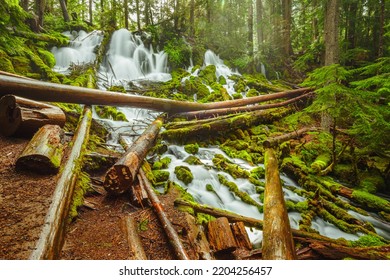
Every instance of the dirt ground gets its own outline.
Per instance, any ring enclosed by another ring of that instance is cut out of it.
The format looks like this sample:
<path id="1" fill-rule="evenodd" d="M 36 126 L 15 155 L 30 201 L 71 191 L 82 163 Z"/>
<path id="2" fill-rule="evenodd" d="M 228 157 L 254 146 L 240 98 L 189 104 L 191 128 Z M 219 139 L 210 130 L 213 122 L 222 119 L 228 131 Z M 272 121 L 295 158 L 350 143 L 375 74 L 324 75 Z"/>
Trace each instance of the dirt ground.
<path id="1" fill-rule="evenodd" d="M 177 259 L 169 243 L 158 219 L 151 207 L 139 208 L 131 204 L 129 194 L 126 193 L 118 197 L 109 197 L 101 186 L 95 186 L 101 191 L 89 193 L 86 197 L 89 207 L 83 206 L 79 208 L 79 216 L 69 224 L 66 238 L 60 258 L 66 260 L 114 260 L 129 259 L 131 256 L 123 224 L 123 218 L 130 214 L 138 224 L 143 224 L 143 229 L 138 231 L 148 260 L 164 260 Z M 27 144 L 29 140 L 0 136 L 0 224 L 0 259 L 7 260 L 28 259 L 39 237 L 46 214 L 51 202 L 51 196 L 56 185 L 56 175 L 41 175 L 23 170 L 16 170 L 15 162 Z M 173 204 L 176 194 L 171 193 L 159 197 L 176 230 L 182 233 L 183 243 L 190 258 L 195 259 L 199 258 L 187 236 L 191 228 L 185 213 L 176 210 Z"/>

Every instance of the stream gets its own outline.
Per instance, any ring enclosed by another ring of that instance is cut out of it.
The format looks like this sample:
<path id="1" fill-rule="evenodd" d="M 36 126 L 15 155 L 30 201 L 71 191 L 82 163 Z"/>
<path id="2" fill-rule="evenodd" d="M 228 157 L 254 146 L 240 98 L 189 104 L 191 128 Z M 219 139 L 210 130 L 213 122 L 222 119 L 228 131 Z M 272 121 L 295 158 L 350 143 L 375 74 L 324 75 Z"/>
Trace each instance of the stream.
<path id="1" fill-rule="evenodd" d="M 202 147 L 195 155 L 203 164 L 191 165 L 184 161 L 190 156 L 182 146 L 170 144 L 166 153 L 160 157 L 169 157 L 171 161 L 166 171 L 170 173 L 169 179 L 185 188 L 193 197 L 199 203 L 234 212 L 238 214 L 263 220 L 263 215 L 255 206 L 247 204 L 219 182 L 218 175 L 221 175 L 238 186 L 240 190 L 246 192 L 253 200 L 262 205 L 255 186 L 249 180 L 241 178 L 234 178 L 228 173 L 218 170 L 213 164 L 212 160 L 215 154 L 220 154 L 244 169 L 249 171 L 256 167 L 241 159 L 229 158 L 218 146 Z M 133 83 L 142 80 L 157 81 L 162 82 L 171 80 L 167 60 L 167 55 L 162 51 L 154 51 L 152 47 L 148 48 L 144 45 L 140 36 L 134 35 L 123 28 L 113 33 L 108 50 L 98 70 L 98 85 L 101 90 L 113 85 L 122 85 L 127 89 Z M 78 34 L 76 32 L 68 33 L 72 41 L 69 47 L 51 49 L 57 61 L 54 71 L 66 73 L 71 64 L 88 63 L 95 59 L 94 49 L 102 42 L 102 34 L 98 31 L 87 34 L 81 30 Z M 129 143 L 134 140 L 159 113 L 148 110 L 124 107 L 117 109 L 125 114 L 128 122 L 119 122 L 101 119 L 112 133 L 107 143 L 118 146 L 118 136 L 125 135 L 129 137 Z M 211 64 L 216 66 L 216 77 L 224 76 L 227 82 L 224 86 L 231 96 L 234 92 L 234 82 L 229 77 L 234 74 L 241 75 L 236 71 L 230 70 L 214 52 L 208 50 L 205 54 L 203 67 Z M 349 240 L 357 240 L 363 233 L 352 234 L 344 232 L 334 225 L 317 216 L 312 222 L 312 228 L 316 230 L 321 234 L 335 239 L 342 238 Z M 381 220 L 374 214 L 367 216 L 349 210 L 349 214 L 362 221 L 368 221 L 373 225 L 379 235 L 390 240 L 390 229 L 389 224 Z M 283 183 L 285 199 L 295 202 L 305 201 L 307 199 L 286 188 L 286 186 L 301 188 L 296 182 L 284 174 L 280 174 Z M 187 166 L 195 177 L 187 186 L 177 178 L 174 171 L 176 166 Z M 247 228 L 248 234 L 255 248 L 260 245 L 263 231 Z M 290 226 L 298 230 L 301 217 L 299 212 L 289 212 Z M 194 76 L 198 74 L 199 69 L 192 72 L 192 65 L 187 70 Z M 206 189 L 207 184 L 213 186 L 215 193 Z M 98 115 L 94 114 L 94 118 L 98 119 Z"/>

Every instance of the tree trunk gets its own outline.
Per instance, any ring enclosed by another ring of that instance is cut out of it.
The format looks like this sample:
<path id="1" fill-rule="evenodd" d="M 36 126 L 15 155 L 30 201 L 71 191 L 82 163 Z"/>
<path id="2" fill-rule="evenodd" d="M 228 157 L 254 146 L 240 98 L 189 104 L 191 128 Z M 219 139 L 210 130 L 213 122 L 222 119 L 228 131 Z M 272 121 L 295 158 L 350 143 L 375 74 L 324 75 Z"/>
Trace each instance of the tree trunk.
<path id="1" fill-rule="evenodd" d="M 284 56 L 285 58 L 289 58 L 292 53 L 291 36 L 291 30 L 292 16 L 291 18 L 292 10 L 292 0 L 283 0 L 282 2 L 283 18 L 283 30 L 282 34 L 283 42 L 283 48 Z"/>
<path id="2" fill-rule="evenodd" d="M 136 107 L 166 112 L 172 113 L 201 110 L 206 110 L 241 106 L 283 98 L 292 98 L 306 93 L 313 90 L 310 88 L 303 88 L 242 99 L 208 103 L 201 103 L 171 100 L 144 96 L 123 94 L 121 93 L 65 85 L 12 77 L 5 75 L 0 75 L 0 96 L 10 94 L 41 101 L 71 103 L 91 105 L 125 106 Z"/>
<path id="3" fill-rule="evenodd" d="M 211 221 L 207 223 L 207 237 L 211 248 L 216 255 L 227 254 L 225 253 L 230 253 L 237 248 L 237 245 L 228 220 L 226 217 L 221 217 Z"/>
<path id="4" fill-rule="evenodd" d="M 237 107 L 226 108 L 209 110 L 187 112 L 175 114 L 169 117 L 173 119 L 177 117 L 178 118 L 186 118 L 187 120 L 196 119 L 202 119 L 225 115 L 256 111 L 274 108 L 283 107 L 293 103 L 295 103 L 311 96 L 313 93 L 309 93 L 292 98 L 282 102 L 266 104 L 262 105 L 256 105 Z"/>
<path id="5" fill-rule="evenodd" d="M 256 0 L 256 22 L 257 40 L 258 50 L 262 51 L 260 50 L 264 49 L 262 47 L 264 40 L 264 32 L 263 13 L 263 7 L 262 0 Z"/>
<path id="6" fill-rule="evenodd" d="M 164 210 L 162 205 L 153 189 L 144 172 L 141 167 L 139 173 L 139 177 L 145 188 L 151 202 L 154 210 L 159 218 L 160 221 L 175 252 L 177 257 L 181 260 L 190 260 L 179 237 L 171 222 L 167 216 Z"/>
<path id="7" fill-rule="evenodd" d="M 384 43 L 385 25 L 385 0 L 380 0 L 380 11 L 379 30 L 379 36 L 378 41 L 379 39 L 378 46 L 378 57 L 383 57 L 384 53 Z"/>
<path id="8" fill-rule="evenodd" d="M 266 180 L 266 184 L 264 198 L 264 213 L 263 232 L 262 251 L 263 259 L 276 260 L 283 260 L 296 259 L 295 248 L 290 225 L 279 174 L 278 162 L 276 158 L 274 150 L 271 148 L 266 148 L 265 153 L 265 168 L 266 172 L 265 176 Z"/>
<path id="9" fill-rule="evenodd" d="M 89 131 L 92 119 L 92 112 L 90 107 L 85 107 L 81 121 L 80 121 L 73 139 L 73 143 L 72 148 L 66 162 L 64 164 L 61 172 L 53 195 L 51 204 L 46 217 L 44 225 L 39 238 L 31 255 L 30 254 L 30 259 L 37 260 L 47 260 L 59 258 L 60 254 L 65 238 L 67 216 L 69 212 L 69 209 L 78 175 L 78 170 L 81 170 L 80 161 L 89 138 Z"/>
<path id="10" fill-rule="evenodd" d="M 43 174 L 53 174 L 58 172 L 61 163 L 63 152 L 63 139 L 64 133 L 58 125 L 45 125 L 39 129 L 18 158 L 16 162 L 16 168 L 20 170 L 29 170 Z"/>
<path id="11" fill-rule="evenodd" d="M 57 125 L 63 127 L 66 121 L 66 117 L 63 111 L 58 107 L 10 95 L 5 95 L 0 100 L 0 132 L 6 136 L 15 136 L 30 137 L 37 132 L 39 128 L 47 124 Z"/>
<path id="12" fill-rule="evenodd" d="M 138 31 L 139 31 L 143 30 L 141 28 L 141 24 L 140 9 L 139 0 L 136 0 L 136 9 L 137 21 L 137 25 Z"/>
<path id="13" fill-rule="evenodd" d="M 67 9 L 67 5 L 65 0 L 59 0 L 63 16 L 65 22 L 70 22 L 70 17 Z"/>
<path id="14" fill-rule="evenodd" d="M 128 243 L 130 251 L 130 259 L 135 260 L 146 260 L 148 259 L 142 245 L 142 243 L 139 236 L 137 227 L 133 217 L 129 216 L 126 216 L 122 218 L 122 220 L 123 230 L 126 236 Z"/>
<path id="15" fill-rule="evenodd" d="M 163 118 L 157 118 L 130 147 L 122 157 L 118 160 L 114 166 L 109 169 L 105 176 L 104 185 L 105 189 L 111 194 L 121 194 L 130 189 L 130 188 L 134 181 L 146 155 L 153 146 L 156 138 L 158 135 L 163 122 Z"/>
<path id="16" fill-rule="evenodd" d="M 325 49 L 325 65 L 329 65 L 339 63 L 339 4 L 339 0 L 327 0 L 326 4 L 325 17 L 324 33 Z"/>
<path id="17" fill-rule="evenodd" d="M 36 13 L 38 17 L 38 27 L 40 31 L 43 27 L 44 23 L 44 15 L 45 7 L 46 3 L 44 2 L 47 0 L 35 0 L 35 3 Z"/>
<path id="18" fill-rule="evenodd" d="M 237 244 L 238 249 L 239 248 L 244 248 L 250 250 L 252 249 L 252 245 L 250 241 L 243 222 L 238 222 L 231 224 L 231 228 Z"/>
<path id="19" fill-rule="evenodd" d="M 293 132 L 287 133 L 279 136 L 271 137 L 267 139 L 263 142 L 264 147 L 268 148 L 273 147 L 275 147 L 284 142 L 301 136 L 302 135 L 307 133 L 308 132 L 317 131 L 321 130 L 321 128 L 311 127 L 307 127 L 295 131 Z"/>

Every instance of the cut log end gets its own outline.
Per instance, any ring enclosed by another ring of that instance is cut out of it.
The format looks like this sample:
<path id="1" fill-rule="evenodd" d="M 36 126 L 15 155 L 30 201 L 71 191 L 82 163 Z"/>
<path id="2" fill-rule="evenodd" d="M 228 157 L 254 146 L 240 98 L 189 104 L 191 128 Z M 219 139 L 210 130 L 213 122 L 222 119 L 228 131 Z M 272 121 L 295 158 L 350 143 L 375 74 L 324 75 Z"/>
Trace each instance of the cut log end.
<path id="1" fill-rule="evenodd" d="M 56 163 L 52 161 L 48 157 L 38 154 L 32 154 L 34 155 L 29 155 L 18 159 L 15 164 L 16 169 L 19 170 L 28 170 L 41 174 L 53 174 L 57 173 L 59 169 L 59 165 Z"/>
<path id="2" fill-rule="evenodd" d="M 123 177 L 124 176 L 119 176 L 118 172 L 116 168 L 112 167 L 108 171 L 105 176 L 104 184 L 104 187 L 108 194 L 113 195 L 120 195 L 124 193 L 130 189 L 133 180 L 131 176 L 127 178 L 128 184 L 124 184 L 122 180 L 121 182 L 121 177 Z"/>
<path id="3" fill-rule="evenodd" d="M 14 134 L 18 129 L 22 121 L 21 115 L 21 111 L 20 107 L 16 104 L 16 100 L 14 96 L 10 95 L 6 95 L 0 99 L 0 132 L 5 136 L 10 136 Z"/>

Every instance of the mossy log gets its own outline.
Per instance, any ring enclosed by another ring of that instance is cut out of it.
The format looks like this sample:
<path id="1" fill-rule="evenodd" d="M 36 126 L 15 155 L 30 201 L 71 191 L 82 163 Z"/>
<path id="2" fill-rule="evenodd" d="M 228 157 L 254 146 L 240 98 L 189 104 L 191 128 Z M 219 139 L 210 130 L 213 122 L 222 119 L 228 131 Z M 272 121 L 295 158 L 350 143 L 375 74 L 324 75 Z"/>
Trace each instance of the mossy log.
<path id="1" fill-rule="evenodd" d="M 319 173 L 327 167 L 332 161 L 332 155 L 329 153 L 323 153 L 319 155 L 315 159 L 310 166 L 313 171 L 317 173 Z"/>
<path id="2" fill-rule="evenodd" d="M 276 157 L 275 152 L 272 148 L 267 148 L 265 152 L 265 174 L 266 182 L 264 200 L 264 213 L 262 251 L 263 259 L 282 260 L 296 259 L 294 243 L 292 236 L 289 220 L 284 198 L 279 172 L 278 161 Z"/>
<path id="3" fill-rule="evenodd" d="M 138 229 L 135 222 L 133 217 L 129 216 L 126 216 L 122 218 L 122 226 L 128 242 L 129 248 L 130 259 L 137 260 L 146 260 L 148 259 L 144 250 L 138 233 Z"/>
<path id="4" fill-rule="evenodd" d="M 144 159 L 149 151 L 153 146 L 161 128 L 163 123 L 163 118 L 158 117 L 155 121 L 154 120 L 136 141 L 127 149 L 125 153 L 106 173 L 104 183 L 104 188 L 111 194 L 118 195 L 123 193 L 129 189 L 133 183 L 142 164 Z"/>
<path id="5" fill-rule="evenodd" d="M 207 120 L 194 122 L 191 124 L 189 123 L 180 128 L 170 128 L 162 132 L 161 136 L 166 139 L 176 141 L 181 141 L 201 137 L 202 139 L 215 137 L 219 135 L 223 135 L 239 128 L 245 128 L 262 123 L 270 123 L 290 113 L 292 109 L 284 108 L 283 109 L 258 111 L 230 116 L 224 116 Z"/>
<path id="6" fill-rule="evenodd" d="M 89 138 L 89 133 L 92 117 L 92 112 L 90 107 L 86 106 L 82 117 L 80 121 L 72 141 L 73 143 L 72 148 L 63 167 L 59 176 L 55 190 L 52 197 L 52 201 L 46 217 L 44 225 L 41 231 L 40 236 L 30 256 L 30 259 L 39 260 L 55 259 L 59 258 L 63 243 L 64 243 L 66 230 L 67 218 L 78 174 L 77 170 L 81 170 L 80 163 L 85 148 Z"/>
<path id="7" fill-rule="evenodd" d="M 115 92 L 86 88 L 65 85 L 32 80 L 9 76 L 0 74 L 0 96 L 11 94 L 40 101 L 70 103 L 93 105 L 123 106 L 141 108 L 164 112 L 174 113 L 201 110 L 208 110 L 222 108 L 236 107 L 283 98 L 290 98 L 307 93 L 313 90 L 310 88 L 304 88 L 269 94 L 237 100 L 232 100 L 209 103 L 204 103 L 188 102 L 150 97 L 137 95 L 132 95 Z"/>
<path id="8" fill-rule="evenodd" d="M 178 259 L 183 260 L 190 260 L 190 259 L 184 248 L 184 247 L 177 233 L 167 215 L 163 208 L 163 207 L 158 197 L 146 176 L 145 172 L 141 169 L 139 170 L 138 177 L 140 182 L 144 187 L 146 191 L 151 202 L 153 208 L 156 213 L 171 244 L 173 248 Z"/>
<path id="9" fill-rule="evenodd" d="M 288 105 L 296 103 L 310 97 L 313 93 L 307 93 L 296 97 L 292 98 L 285 101 L 274 103 L 258 105 L 253 105 L 238 107 L 225 108 L 208 110 L 196 111 L 187 112 L 179 113 L 170 116 L 171 119 L 178 118 L 184 118 L 188 120 L 193 119 L 202 119 L 225 115 L 242 113 L 247 112 L 262 110 L 281 107 L 284 107 Z"/>
<path id="10" fill-rule="evenodd" d="M 0 100 L 0 132 L 6 136 L 15 136 L 30 137 L 37 132 L 39 128 L 47 124 L 57 125 L 63 127 L 66 121 L 66 117 L 63 111 L 57 107 L 49 104 L 38 102 L 23 98 L 10 95 L 5 95 Z"/>
<path id="11" fill-rule="evenodd" d="M 317 131 L 322 130 L 321 128 L 313 127 L 306 127 L 295 131 L 281 135 L 270 137 L 263 142 L 263 146 L 266 148 L 275 147 L 284 142 L 292 139 L 300 137 L 305 134 L 309 132 Z"/>
<path id="12" fill-rule="evenodd" d="M 53 174 L 58 172 L 61 163 L 63 152 L 63 143 L 64 131 L 57 125 L 45 125 L 38 130 L 16 161 L 16 168 L 20 170 L 29 170 L 43 174 Z"/>

